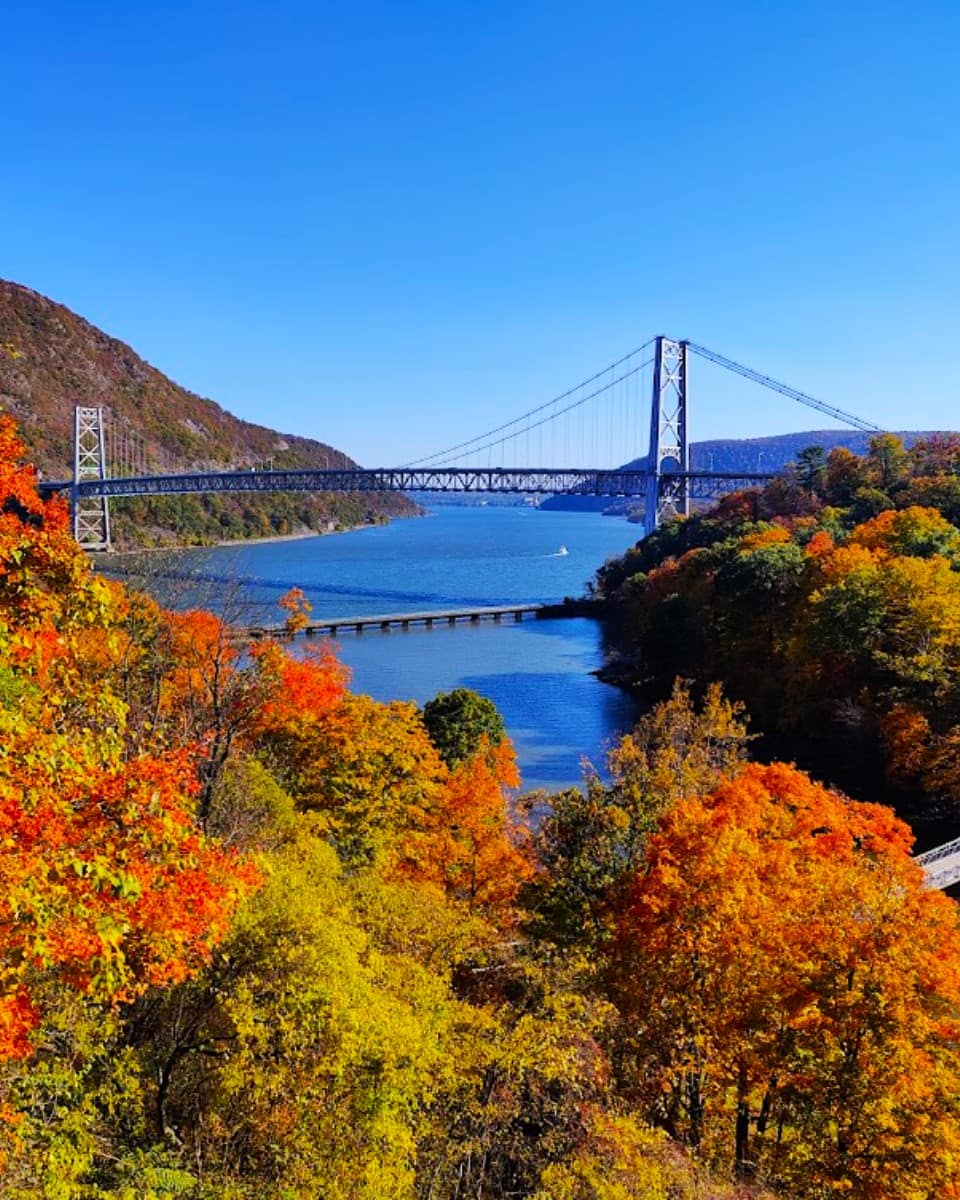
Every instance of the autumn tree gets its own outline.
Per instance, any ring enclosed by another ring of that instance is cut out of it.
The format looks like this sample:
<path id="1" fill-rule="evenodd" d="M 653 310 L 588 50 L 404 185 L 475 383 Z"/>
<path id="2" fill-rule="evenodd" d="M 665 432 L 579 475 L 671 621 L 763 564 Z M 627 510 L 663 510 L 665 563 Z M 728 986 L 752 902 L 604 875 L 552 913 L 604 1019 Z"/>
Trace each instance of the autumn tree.
<path id="1" fill-rule="evenodd" d="M 394 842 L 399 832 L 407 827 L 411 808 L 431 808 L 439 797 L 447 772 L 427 734 L 415 705 L 399 701 L 383 705 L 367 696 L 345 693 L 327 708 L 300 708 L 283 697 L 266 706 L 258 750 L 264 762 L 293 797 L 300 808 L 317 814 L 345 860 L 367 860 Z M 305 685 L 323 687 L 322 678 L 310 676 Z"/>
<path id="2" fill-rule="evenodd" d="M 866 465 L 863 459 L 845 447 L 834 447 L 827 456 L 825 483 L 825 498 L 830 505 L 844 507 L 851 504 L 856 493 L 866 482 Z"/>
<path id="3" fill-rule="evenodd" d="M 905 481 L 908 470 L 908 455 L 901 438 L 893 434 L 885 433 L 875 435 L 870 439 L 867 457 L 868 470 L 876 486 L 887 494 L 891 494 Z"/>
<path id="4" fill-rule="evenodd" d="M 169 745 L 198 744 L 204 748 L 199 766 L 200 784 L 196 813 L 202 828 L 206 828 L 215 789 L 238 738 L 251 734 L 259 710 L 268 697 L 255 671 L 238 669 L 241 647 L 221 618 L 198 609 L 180 613 L 164 613 L 166 660 L 160 682 L 153 738 Z"/>
<path id="5" fill-rule="evenodd" d="M 541 1177 L 541 1186 L 532 1200 L 738 1200 L 745 1200 L 743 1191 L 723 1183 L 687 1156 L 659 1130 L 650 1128 L 630 1114 L 585 1106 L 583 1139 L 569 1158 L 547 1165 Z M 751 1189 L 751 1200 L 763 1200 L 771 1194 Z"/>
<path id="6" fill-rule="evenodd" d="M 527 852 L 528 833 L 512 819 L 507 790 L 518 788 L 520 780 L 512 745 L 505 739 L 493 747 L 482 733 L 472 754 L 453 765 L 437 792 L 425 791 L 421 801 L 409 809 L 407 829 L 400 834 L 396 849 L 401 874 L 422 883 L 434 885 L 469 907 L 507 920 L 509 907 L 524 881 L 533 873 Z"/>
<path id="7" fill-rule="evenodd" d="M 438 1090 L 451 1086 L 454 1073 L 467 1065 L 472 1014 L 452 995 L 443 952 L 455 960 L 463 950 L 439 948 L 476 935 L 471 927 L 459 931 L 424 897 L 416 919 L 405 910 L 404 885 L 390 884 L 368 868 L 345 877 L 336 854 L 312 817 L 300 817 L 279 828 L 280 841 L 268 856 L 266 885 L 241 908 L 231 931 L 201 975 L 139 1001 L 127 1017 L 126 1040 L 143 1067 L 146 1109 L 153 1136 L 182 1147 L 182 1164 L 201 1175 L 209 1195 L 259 1200 L 323 1196 L 345 1200 L 404 1200 L 412 1194 L 422 1113 Z M 401 944 L 389 944 L 386 929 L 404 926 Z"/>
<path id="8" fill-rule="evenodd" d="M 617 925 L 609 982 L 624 1021 L 620 1054 L 624 1085 L 652 1119 L 717 1163 L 729 1163 L 741 1177 L 757 1177 L 800 1197 L 855 1195 L 875 1199 L 944 1193 L 957 1185 L 957 1130 L 960 1060 L 957 1049 L 960 944 L 953 901 L 924 887 L 922 872 L 909 858 L 910 831 L 885 808 L 846 801 L 787 765 L 750 766 L 706 795 L 684 799 L 664 811 Z"/>
<path id="9" fill-rule="evenodd" d="M 0 869 L 4 882 L 0 903 L 0 1056 L 24 1056 L 30 1052 L 29 1036 L 42 1017 L 36 999 L 49 975 L 107 1003 L 130 997 L 149 984 L 180 977 L 196 969 L 225 930 L 237 900 L 255 881 L 256 874 L 199 836 L 194 820 L 198 750 L 187 745 L 161 758 L 148 752 L 138 754 L 124 741 L 128 709 L 123 699 L 91 676 L 87 656 L 93 632 L 107 642 L 115 637 L 120 590 L 93 577 L 83 555 L 69 536 L 63 505 L 37 499 L 34 472 L 15 463 L 20 449 L 8 418 L 0 418 L 0 495 L 5 496 L 0 522 L 0 691 Z"/>
<path id="10" fill-rule="evenodd" d="M 669 700 L 654 706 L 612 750 L 607 758 L 608 780 L 591 771 L 584 790 L 570 789 L 548 798 L 531 797 L 527 805 L 544 801 L 532 842 L 538 874 L 524 890 L 523 903 L 532 915 L 531 929 L 539 936 L 566 945 L 594 947 L 608 937 L 622 889 L 643 863 L 648 838 L 662 812 L 682 797 L 710 790 L 744 761 L 749 738 L 741 706 L 725 699 L 719 686 L 711 684 L 698 708 L 688 687 L 678 680 Z"/>
<path id="11" fill-rule="evenodd" d="M 162 1146 L 153 1155 L 142 1142 L 141 1078 L 119 1043 L 122 1009 L 149 990 L 167 988 L 200 972 L 228 931 L 239 902 L 260 884 L 257 867 L 202 835 L 196 821 L 203 746 L 153 740 L 164 673 L 171 669 L 161 647 L 163 621 L 156 606 L 95 575 L 70 535 L 63 503 L 39 499 L 33 470 L 17 464 L 20 447 L 8 419 L 0 418 L 0 859 L 0 1175 L 5 1196 L 88 1196 L 104 1156 L 104 1115 L 123 1111 L 130 1137 L 110 1150 L 119 1178 L 137 1182 L 137 1194 L 157 1200 L 178 1169 Z M 148 633 L 141 646 L 131 634 L 134 625 Z"/>

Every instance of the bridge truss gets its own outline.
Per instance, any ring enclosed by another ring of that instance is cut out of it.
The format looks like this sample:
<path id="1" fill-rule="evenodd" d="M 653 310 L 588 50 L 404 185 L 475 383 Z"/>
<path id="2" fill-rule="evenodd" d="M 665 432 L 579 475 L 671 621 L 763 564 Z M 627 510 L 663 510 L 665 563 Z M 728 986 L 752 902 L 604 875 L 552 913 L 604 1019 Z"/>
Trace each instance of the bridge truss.
<path id="1" fill-rule="evenodd" d="M 648 471 L 632 470 L 617 471 L 576 468 L 447 467 L 443 468 L 404 468 L 218 472 L 210 471 L 147 477 L 91 479 L 40 484 L 46 494 L 67 490 L 84 502 L 89 499 L 218 492 L 245 492 L 310 491 L 342 493 L 429 491 L 441 493 L 506 493 L 530 495 L 585 495 L 615 498 L 643 498 L 658 488 L 674 497 L 680 489 L 694 499 L 712 499 L 732 491 L 764 484 L 773 476 L 766 472 L 686 472 L 660 475 L 659 480 Z"/>

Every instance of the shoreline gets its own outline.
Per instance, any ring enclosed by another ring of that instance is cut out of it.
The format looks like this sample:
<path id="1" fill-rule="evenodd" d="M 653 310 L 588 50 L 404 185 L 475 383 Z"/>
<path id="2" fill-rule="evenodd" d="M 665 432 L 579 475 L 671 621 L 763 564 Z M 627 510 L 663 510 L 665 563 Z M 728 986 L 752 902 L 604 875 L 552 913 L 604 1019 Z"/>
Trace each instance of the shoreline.
<path id="1" fill-rule="evenodd" d="M 302 532 L 245 538 L 226 539 L 214 542 L 184 545 L 177 544 L 137 547 L 138 548 L 87 551 L 88 556 L 95 562 L 111 561 L 120 557 L 160 553 L 177 553 L 235 547 L 280 543 L 341 535 L 382 527 L 394 520 L 404 520 L 425 514 L 412 514 L 408 516 L 393 516 L 382 522 L 369 522 L 341 529 L 325 530 L 313 530 L 307 529 Z"/>

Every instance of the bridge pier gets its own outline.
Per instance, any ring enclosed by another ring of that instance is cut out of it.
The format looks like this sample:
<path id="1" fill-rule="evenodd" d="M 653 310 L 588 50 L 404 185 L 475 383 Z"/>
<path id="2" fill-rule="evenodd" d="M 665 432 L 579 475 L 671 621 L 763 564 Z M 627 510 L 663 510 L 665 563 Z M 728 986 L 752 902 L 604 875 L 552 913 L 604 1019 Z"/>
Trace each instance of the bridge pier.
<path id="1" fill-rule="evenodd" d="M 105 445 L 102 408 L 77 406 L 75 410 L 74 433 L 74 475 L 71 490 L 71 505 L 74 538 L 83 549 L 97 551 L 108 551 L 112 548 L 108 498 L 104 495 L 89 494 L 81 491 L 79 484 L 88 481 L 103 481 L 106 476 Z"/>
<path id="2" fill-rule="evenodd" d="M 679 515 L 688 516 L 690 509 L 689 485 L 686 476 L 689 470 L 687 385 L 688 379 L 688 343 L 659 336 L 656 340 L 648 463 L 649 475 L 645 500 L 644 532 L 650 534 L 665 519 Z M 673 463 L 672 471 L 663 472 L 663 462 Z M 675 472 L 678 478 L 670 481 Z"/>

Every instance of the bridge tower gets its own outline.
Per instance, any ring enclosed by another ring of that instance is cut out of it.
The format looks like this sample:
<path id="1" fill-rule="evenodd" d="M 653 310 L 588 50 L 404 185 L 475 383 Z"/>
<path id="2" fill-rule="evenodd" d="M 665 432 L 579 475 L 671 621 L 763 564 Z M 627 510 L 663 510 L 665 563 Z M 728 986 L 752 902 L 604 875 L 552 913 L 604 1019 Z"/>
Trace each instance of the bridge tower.
<path id="1" fill-rule="evenodd" d="M 108 501 L 105 496 L 80 496 L 76 485 L 89 479 L 103 480 L 106 475 L 106 463 L 102 407 L 79 407 L 75 408 L 73 489 L 71 497 L 74 538 L 84 550 L 111 550 L 111 543 Z"/>
<path id="2" fill-rule="evenodd" d="M 646 490 L 644 528 L 648 534 L 670 517 L 690 514 L 689 486 L 685 477 L 670 481 L 675 472 L 685 473 L 689 471 L 687 386 L 688 382 L 688 345 L 686 341 L 676 341 L 658 335 L 655 350 L 648 466 L 649 476 Z M 664 463 L 670 464 L 667 471 L 662 470 Z"/>

